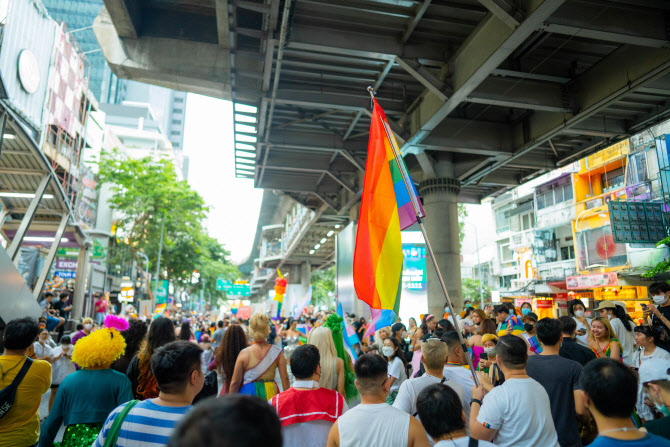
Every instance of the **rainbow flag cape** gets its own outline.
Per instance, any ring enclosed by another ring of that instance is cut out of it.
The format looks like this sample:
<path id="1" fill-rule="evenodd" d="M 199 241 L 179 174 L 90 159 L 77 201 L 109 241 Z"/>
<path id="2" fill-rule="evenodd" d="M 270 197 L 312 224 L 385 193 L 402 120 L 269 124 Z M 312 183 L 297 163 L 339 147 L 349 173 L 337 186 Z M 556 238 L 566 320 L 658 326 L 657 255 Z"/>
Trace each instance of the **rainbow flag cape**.
<path id="1" fill-rule="evenodd" d="M 530 346 L 531 351 L 538 355 L 543 351 L 542 345 L 536 337 L 537 336 L 532 336 L 527 340 Z"/>
<path id="2" fill-rule="evenodd" d="M 423 211 L 417 193 L 398 150 L 398 146 L 387 122 L 384 112 L 375 99 L 371 122 L 369 143 L 353 266 L 353 276 L 355 289 L 359 299 L 366 302 L 374 309 L 389 309 L 398 314 L 401 288 L 403 260 L 401 237 L 400 231 L 414 224 L 417 219 L 413 203 L 417 203 L 422 217 Z M 408 192 L 403 180 L 403 173 L 412 185 L 411 191 Z"/>
<path id="3" fill-rule="evenodd" d="M 503 336 L 507 334 L 506 330 L 508 325 L 512 324 L 512 335 L 518 335 L 525 332 L 522 321 L 520 316 L 514 315 L 510 315 L 507 319 L 502 325 L 497 335 L 499 336 Z"/>

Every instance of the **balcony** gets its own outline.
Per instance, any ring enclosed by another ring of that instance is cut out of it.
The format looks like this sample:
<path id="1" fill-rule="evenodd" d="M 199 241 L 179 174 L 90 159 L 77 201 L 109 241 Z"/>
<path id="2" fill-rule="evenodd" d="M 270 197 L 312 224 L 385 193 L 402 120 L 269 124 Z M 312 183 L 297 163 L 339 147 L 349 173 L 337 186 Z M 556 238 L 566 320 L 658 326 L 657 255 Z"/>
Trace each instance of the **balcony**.
<path id="1" fill-rule="evenodd" d="M 536 229 L 547 229 L 556 227 L 571 223 L 571 221 L 575 219 L 575 213 L 574 200 L 568 200 L 549 207 L 536 210 Z"/>
<path id="2" fill-rule="evenodd" d="M 573 276 L 577 274 L 575 260 L 567 260 L 552 262 L 550 263 L 538 264 L 537 269 L 537 274 L 541 280 L 547 281 L 552 280 L 563 280 L 569 276 Z"/>
<path id="3" fill-rule="evenodd" d="M 270 268 L 263 268 L 259 267 L 259 258 L 254 261 L 254 268 L 252 272 L 252 275 L 250 283 L 252 288 L 256 286 L 262 286 L 272 275 L 274 270 Z"/>
<path id="4" fill-rule="evenodd" d="M 515 233 L 511 235 L 509 249 L 514 250 L 532 247 L 534 241 L 534 237 L 533 230 L 527 230 L 521 232 Z"/>

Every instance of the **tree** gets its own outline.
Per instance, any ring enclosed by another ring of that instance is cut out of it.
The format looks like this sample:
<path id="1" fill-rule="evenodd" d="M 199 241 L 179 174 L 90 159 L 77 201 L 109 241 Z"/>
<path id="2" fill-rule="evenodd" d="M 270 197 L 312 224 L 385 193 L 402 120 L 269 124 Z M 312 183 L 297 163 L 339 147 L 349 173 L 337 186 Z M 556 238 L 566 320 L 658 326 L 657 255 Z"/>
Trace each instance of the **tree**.
<path id="1" fill-rule="evenodd" d="M 150 270 L 155 271 L 162 226 L 164 226 L 162 256 L 160 273 L 192 290 L 200 290 L 202 282 L 194 285 L 191 280 L 193 272 L 197 270 L 205 281 L 205 292 L 216 293 L 216 279 L 219 275 L 231 280 L 239 277 L 239 272 L 227 259 L 228 253 L 219 242 L 207 235 L 202 224 L 209 210 L 201 196 L 189 186 L 187 182 L 178 180 L 173 165 L 169 160 L 146 157 L 139 159 L 129 158 L 115 149 L 112 153 L 103 152 L 98 164 L 100 184 L 110 183 L 113 195 L 109 201 L 110 206 L 118 216 L 115 222 L 116 250 L 110 258 L 111 262 L 122 264 L 132 260 L 139 261 L 137 252 L 145 253 L 150 261 Z"/>
<path id="2" fill-rule="evenodd" d="M 665 259 L 656 264 L 655 266 L 645 272 L 642 276 L 648 278 L 652 278 L 657 275 L 668 272 L 670 269 L 670 259 Z M 664 245 L 670 246 L 670 237 L 667 237 L 656 243 L 656 247 Z"/>
<path id="3" fill-rule="evenodd" d="M 332 309 L 334 306 L 335 283 L 336 267 L 333 266 L 327 269 L 314 271 L 311 276 L 311 284 L 313 288 L 312 297 L 312 303 L 315 307 L 325 305 Z"/>
<path id="4" fill-rule="evenodd" d="M 478 303 L 480 300 L 480 280 L 476 279 L 468 278 L 461 278 L 462 288 L 462 295 L 463 301 L 468 300 L 474 303 Z M 490 296 L 491 288 L 484 284 L 482 289 L 485 300 Z"/>

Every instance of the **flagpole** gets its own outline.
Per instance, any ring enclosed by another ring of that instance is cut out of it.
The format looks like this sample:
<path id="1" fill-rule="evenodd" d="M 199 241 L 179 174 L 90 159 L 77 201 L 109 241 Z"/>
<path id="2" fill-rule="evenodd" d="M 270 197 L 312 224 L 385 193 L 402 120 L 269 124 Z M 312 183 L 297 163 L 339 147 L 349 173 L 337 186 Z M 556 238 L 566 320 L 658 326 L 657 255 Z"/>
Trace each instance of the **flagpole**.
<path id="1" fill-rule="evenodd" d="M 382 121 L 383 126 L 387 135 L 387 138 L 393 151 L 395 160 L 401 174 L 404 183 L 413 206 L 417 221 L 423 235 L 426 244 L 426 248 L 432 261 L 443 292 L 452 316 L 454 325 L 460 341 L 462 349 L 465 354 L 475 384 L 479 387 L 479 380 L 473 365 L 472 360 L 468 354 L 468 349 L 464 339 L 456 321 L 456 314 L 442 275 L 424 225 L 422 219 L 422 213 L 418 203 L 418 199 L 414 193 L 414 187 L 411 183 L 410 179 L 400 155 L 400 151 L 391 132 L 386 123 Z M 369 86 L 367 89 L 373 99 L 375 94 L 373 87 Z"/>

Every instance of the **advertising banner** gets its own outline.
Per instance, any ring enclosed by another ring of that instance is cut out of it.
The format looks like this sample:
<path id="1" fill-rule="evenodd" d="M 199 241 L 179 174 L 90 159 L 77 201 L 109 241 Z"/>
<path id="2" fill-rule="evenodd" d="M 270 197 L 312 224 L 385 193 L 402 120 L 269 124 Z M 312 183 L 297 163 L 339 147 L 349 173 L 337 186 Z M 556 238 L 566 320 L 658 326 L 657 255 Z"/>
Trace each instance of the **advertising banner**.
<path id="1" fill-rule="evenodd" d="M 616 286 L 618 285 L 617 275 L 616 272 L 608 272 L 604 273 L 585 275 L 568 277 L 566 280 L 568 290 L 573 290 L 597 288 Z"/>

